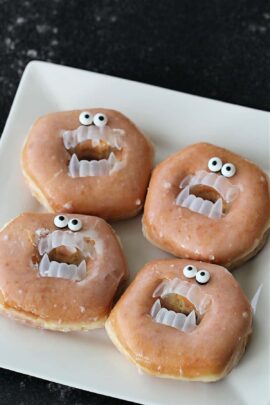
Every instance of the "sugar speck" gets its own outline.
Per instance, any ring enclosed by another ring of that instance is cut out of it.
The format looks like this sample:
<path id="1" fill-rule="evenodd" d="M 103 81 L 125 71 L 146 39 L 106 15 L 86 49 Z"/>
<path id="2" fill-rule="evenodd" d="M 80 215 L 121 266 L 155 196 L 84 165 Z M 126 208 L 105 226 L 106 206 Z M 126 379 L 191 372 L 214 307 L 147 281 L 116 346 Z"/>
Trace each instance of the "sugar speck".
<path id="1" fill-rule="evenodd" d="M 136 205 L 140 205 L 141 204 L 141 200 L 140 199 L 136 199 L 135 203 Z"/>
<path id="2" fill-rule="evenodd" d="M 164 181 L 163 183 L 163 187 L 166 189 L 170 189 L 171 187 L 171 183 L 167 181 Z"/>
<path id="3" fill-rule="evenodd" d="M 84 306 L 80 306 L 80 312 L 83 313 L 85 312 L 85 307 Z"/>
<path id="4" fill-rule="evenodd" d="M 247 319 L 248 317 L 248 313 L 247 312 L 243 312 L 242 314 L 243 318 Z"/>
<path id="5" fill-rule="evenodd" d="M 71 209 L 72 208 L 72 204 L 70 200 L 69 202 L 65 203 L 63 206 L 64 209 Z"/>

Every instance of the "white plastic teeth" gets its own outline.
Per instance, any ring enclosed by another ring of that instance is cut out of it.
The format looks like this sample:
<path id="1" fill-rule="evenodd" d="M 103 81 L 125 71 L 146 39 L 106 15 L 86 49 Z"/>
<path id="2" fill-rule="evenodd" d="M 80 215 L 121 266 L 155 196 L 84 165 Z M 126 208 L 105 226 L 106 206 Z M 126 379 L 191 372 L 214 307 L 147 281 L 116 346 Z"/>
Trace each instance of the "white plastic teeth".
<path id="1" fill-rule="evenodd" d="M 173 280 L 164 280 L 155 290 L 153 294 L 153 298 L 158 297 L 162 298 L 170 294 L 177 294 L 188 299 L 195 307 L 198 312 L 199 312 L 201 316 L 205 312 L 210 301 L 210 297 L 206 294 L 202 293 L 200 286 L 182 280 L 178 278 L 174 278 Z"/>
<path id="2" fill-rule="evenodd" d="M 152 307 L 150 314 L 155 321 L 164 325 L 170 326 L 187 333 L 192 332 L 196 327 L 196 315 L 194 309 L 190 314 L 186 316 L 185 314 L 181 313 L 177 313 L 173 311 L 161 307 L 160 301 L 161 300 L 157 299 Z"/>
<path id="3" fill-rule="evenodd" d="M 190 193 L 190 186 L 186 186 L 178 195 L 176 198 L 176 204 L 182 207 L 187 208 L 194 212 L 207 216 L 210 218 L 217 218 L 215 219 L 221 218 L 223 214 L 222 212 L 223 206 L 222 199 L 220 198 L 214 203 L 208 200 L 205 200 Z"/>
<path id="4" fill-rule="evenodd" d="M 86 262 L 84 259 L 79 266 L 73 264 L 59 263 L 55 261 L 51 261 L 46 253 L 42 258 L 41 262 L 39 264 L 39 270 L 40 276 L 45 277 L 51 277 L 67 279 L 75 281 L 80 281 L 86 277 Z"/>
<path id="5" fill-rule="evenodd" d="M 95 250 L 92 245 L 88 244 L 84 241 L 84 235 L 81 233 L 76 233 L 69 231 L 56 230 L 43 237 L 39 239 L 37 244 L 39 253 L 42 256 L 49 253 L 54 249 L 61 246 L 64 246 L 69 249 L 70 253 L 74 253 L 77 249 L 81 251 L 84 256 L 94 258 L 95 254 Z"/>
<path id="6" fill-rule="evenodd" d="M 91 139 L 93 146 L 98 146 L 101 141 L 105 141 L 110 146 L 119 150 L 122 148 L 122 144 L 123 142 L 122 138 L 124 131 L 120 129 L 112 129 L 107 125 L 103 127 L 98 127 L 94 125 L 86 126 L 82 125 L 74 130 L 64 130 L 62 133 L 64 145 L 67 150 L 74 148 L 79 144 Z"/>
<path id="7" fill-rule="evenodd" d="M 103 159 L 98 161 L 96 160 L 86 161 L 88 160 L 81 160 L 80 162 L 76 155 L 77 154 L 73 154 L 70 160 L 69 165 L 69 175 L 74 178 L 77 177 L 100 176 L 104 176 L 109 175 L 114 171 L 120 170 L 122 166 L 122 162 L 117 160 L 113 152 L 111 152 L 108 159 Z"/>
<path id="8" fill-rule="evenodd" d="M 196 172 L 195 175 L 189 175 L 184 178 L 180 184 L 180 188 L 183 189 L 187 186 L 204 185 L 208 186 L 216 190 L 221 196 L 225 201 L 229 203 L 235 199 L 240 190 L 239 186 L 231 184 L 231 182 L 225 177 L 219 174 L 215 173 L 210 173 L 206 171 L 202 170 Z"/>

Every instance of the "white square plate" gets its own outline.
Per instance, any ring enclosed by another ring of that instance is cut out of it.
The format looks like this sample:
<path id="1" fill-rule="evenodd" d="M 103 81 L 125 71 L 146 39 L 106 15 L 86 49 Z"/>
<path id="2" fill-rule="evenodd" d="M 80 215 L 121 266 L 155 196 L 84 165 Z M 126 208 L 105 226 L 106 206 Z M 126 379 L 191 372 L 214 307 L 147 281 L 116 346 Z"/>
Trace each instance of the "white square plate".
<path id="1" fill-rule="evenodd" d="M 7 121 L 0 145 L 0 226 L 23 211 L 36 211 L 42 209 L 32 197 L 22 178 L 19 162 L 19 154 L 29 127 L 38 116 L 54 111 L 99 106 L 118 109 L 135 121 L 142 130 L 151 137 L 156 147 L 156 161 L 160 161 L 173 152 L 189 144 L 203 140 L 229 148 L 260 164 L 264 169 L 269 170 L 269 113 L 224 103 L 108 76 L 42 62 L 32 62 L 26 68 Z M 263 286 L 254 323 L 254 333 L 246 354 L 236 369 L 222 381 L 210 384 L 181 382 L 154 378 L 146 375 L 139 375 L 136 368 L 117 352 L 102 329 L 88 333 L 56 333 L 32 329 L 0 317 L 0 366 L 9 369 L 90 391 L 145 404 L 179 404 L 222 405 L 267 404 L 269 399 L 269 359 L 270 347 L 269 297 L 270 291 L 269 278 L 269 243 L 258 256 L 234 273 L 250 299 L 262 282 Z M 144 238 L 141 231 L 141 217 L 113 225 L 122 239 L 132 276 L 148 261 L 155 258 L 169 257 L 165 253 L 151 246 Z"/>

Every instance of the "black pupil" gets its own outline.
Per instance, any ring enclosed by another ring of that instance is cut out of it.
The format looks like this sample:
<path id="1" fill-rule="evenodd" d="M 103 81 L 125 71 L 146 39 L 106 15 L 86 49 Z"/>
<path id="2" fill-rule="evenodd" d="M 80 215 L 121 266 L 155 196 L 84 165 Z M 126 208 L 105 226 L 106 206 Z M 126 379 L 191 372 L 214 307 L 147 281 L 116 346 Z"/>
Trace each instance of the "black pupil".
<path id="1" fill-rule="evenodd" d="M 85 118 L 88 119 L 89 118 L 89 114 L 85 114 Z"/>
<path id="2" fill-rule="evenodd" d="M 201 276 L 205 276 L 205 272 L 203 271 L 201 272 L 200 273 Z"/>
<path id="3" fill-rule="evenodd" d="M 215 159 L 212 163 L 213 165 L 217 165 L 217 161 Z"/>
<path id="4" fill-rule="evenodd" d="M 104 117 L 103 116 L 99 116 L 99 120 L 102 121 L 104 120 Z"/>
<path id="5" fill-rule="evenodd" d="M 72 219 L 72 224 L 75 225 L 79 224 L 78 223 L 78 222 L 75 218 L 73 221 Z"/>
<path id="6" fill-rule="evenodd" d="M 64 219 L 64 216 L 60 216 L 59 219 L 60 221 L 64 221 L 65 217 Z"/>
<path id="7" fill-rule="evenodd" d="M 192 271 L 193 268 L 190 266 L 188 268 L 189 271 Z"/>
<path id="8" fill-rule="evenodd" d="M 232 167 L 228 166 L 226 168 L 227 171 L 230 171 L 232 169 L 230 168 Z"/>

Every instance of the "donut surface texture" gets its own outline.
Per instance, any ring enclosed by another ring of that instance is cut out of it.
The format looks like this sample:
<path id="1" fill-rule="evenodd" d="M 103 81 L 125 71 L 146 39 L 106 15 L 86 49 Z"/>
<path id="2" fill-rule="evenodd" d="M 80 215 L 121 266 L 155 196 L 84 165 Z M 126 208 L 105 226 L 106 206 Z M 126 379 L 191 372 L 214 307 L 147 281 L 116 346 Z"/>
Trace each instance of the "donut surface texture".
<path id="1" fill-rule="evenodd" d="M 112 306 L 113 300 L 119 288 L 128 276 L 125 260 L 117 238 L 111 227 L 102 219 L 95 217 L 68 214 L 64 215 L 25 213 L 15 218 L 0 231 L 0 313 L 35 327 L 61 331 L 80 330 L 87 330 L 103 326 Z"/>
<path id="2" fill-rule="evenodd" d="M 116 220 L 135 216 L 142 209 L 152 167 L 153 155 L 153 147 L 140 131 L 129 119 L 119 112 L 112 110 L 100 108 L 79 110 L 53 113 L 38 119 L 32 127 L 27 137 L 21 156 L 21 163 L 24 175 L 33 194 L 49 212 L 73 212 L 98 216 L 108 220 Z"/>
<path id="3" fill-rule="evenodd" d="M 156 260 L 145 265 L 114 307 L 105 325 L 108 335 L 119 350 L 140 369 L 155 376 L 185 380 L 192 380 L 208 382 L 219 380 L 229 373 L 232 368 L 236 366 L 243 354 L 251 331 L 252 321 L 252 314 L 251 307 L 239 284 L 228 270 L 218 265 L 182 259 Z"/>
<path id="4" fill-rule="evenodd" d="M 263 247 L 270 227 L 270 205 L 269 178 L 258 166 L 244 158 L 225 149 L 206 143 L 199 143 L 188 147 L 169 157 L 158 165 L 153 172 L 151 179 L 144 209 L 143 226 L 143 233 L 149 241 L 160 248 L 178 257 L 189 258 L 219 264 L 231 269 L 240 265 L 253 256 Z"/>

